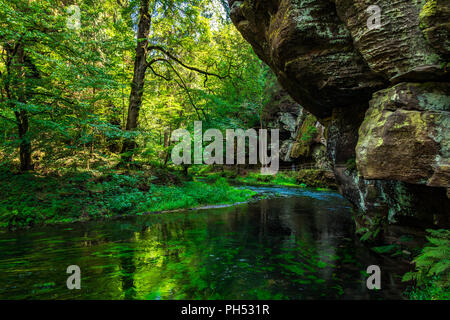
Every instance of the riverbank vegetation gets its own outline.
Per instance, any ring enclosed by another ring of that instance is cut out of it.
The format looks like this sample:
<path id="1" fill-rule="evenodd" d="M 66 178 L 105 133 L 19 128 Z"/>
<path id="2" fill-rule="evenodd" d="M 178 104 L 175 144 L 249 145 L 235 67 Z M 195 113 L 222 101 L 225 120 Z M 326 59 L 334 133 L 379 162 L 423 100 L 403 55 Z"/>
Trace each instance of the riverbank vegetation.
<path id="1" fill-rule="evenodd" d="M 227 169 L 211 166 L 203 166 L 199 169 L 195 169 L 191 171 L 197 176 L 208 181 L 213 181 L 219 178 L 223 177 L 236 183 L 253 185 L 280 186 L 294 187 L 322 189 L 336 189 L 336 183 L 334 178 L 334 174 L 330 171 L 321 169 L 303 169 L 296 171 L 281 171 L 274 175 L 264 175 L 260 173 L 260 170 L 240 170 L 235 168 L 231 169 Z"/>
<path id="2" fill-rule="evenodd" d="M 243 172 L 227 169 L 212 172 L 210 166 L 199 166 L 187 173 L 180 169 L 146 166 L 139 169 L 115 169 L 99 167 L 77 170 L 60 168 L 50 172 L 31 171 L 24 173 L 14 172 L 14 169 L 3 166 L 0 170 L 0 178 L 3 182 L 0 186 L 0 228 L 14 229 L 51 224 L 98 220 L 116 217 L 130 216 L 181 209 L 189 209 L 209 205 L 233 204 L 248 201 L 257 194 L 253 191 L 232 185 L 286 186 L 324 190 L 330 185 L 324 184 L 320 187 L 313 185 L 307 185 L 297 178 L 305 176 L 305 172 L 281 172 L 275 175 L 261 175 L 259 171 Z"/>
<path id="3" fill-rule="evenodd" d="M 218 179 L 213 183 L 209 183 L 189 180 L 179 172 L 161 170 L 131 171 L 119 171 L 108 173 L 93 170 L 46 175 L 42 175 L 35 173 L 29 173 L 18 175 L 4 170 L 0 172 L 0 192 L 2 196 L 0 200 L 0 227 L 12 229 L 49 224 L 63 223 L 104 219 L 114 217 L 140 215 L 171 210 L 199 207 L 207 205 L 232 204 L 246 201 L 254 196 L 255 192 L 230 186 L 224 178 Z"/>
<path id="4" fill-rule="evenodd" d="M 428 242 L 417 257 L 413 261 L 415 266 L 415 270 L 404 275 L 403 280 L 408 281 L 414 280 L 415 284 L 408 292 L 409 297 L 414 300 L 450 300 L 450 231 L 445 229 L 435 230 L 429 229 L 427 238 Z"/>

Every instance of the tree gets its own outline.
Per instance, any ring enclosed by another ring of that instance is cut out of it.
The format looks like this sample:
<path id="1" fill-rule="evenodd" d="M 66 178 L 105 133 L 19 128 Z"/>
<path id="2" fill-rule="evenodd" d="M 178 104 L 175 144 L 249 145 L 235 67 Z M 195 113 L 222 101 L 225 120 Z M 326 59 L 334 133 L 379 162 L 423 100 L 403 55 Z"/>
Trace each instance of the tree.
<path id="1" fill-rule="evenodd" d="M 47 150 L 46 155 L 51 157 L 57 154 L 61 147 L 71 149 L 83 140 L 82 144 L 86 145 L 86 131 L 92 131 L 94 123 L 99 127 L 101 120 L 92 115 L 92 107 L 100 100 L 103 89 L 114 87 L 105 62 L 102 58 L 103 50 L 98 47 L 98 42 L 90 40 L 94 31 L 91 26 L 78 31 L 67 29 L 67 14 L 64 7 L 58 7 L 62 2 L 54 0 L 32 1 L 11 0 L 7 2 L 0 0 L 0 38 L 1 60 L 0 64 L 1 82 L 0 119 L 7 123 L 5 129 L 7 146 L 17 145 L 19 149 L 20 169 L 24 171 L 33 169 L 32 154 L 34 149 Z M 11 127 L 16 127 L 16 135 L 12 134 Z"/>
<path id="2" fill-rule="evenodd" d="M 170 81 L 172 77 L 161 75 L 154 70 L 153 65 L 159 63 L 163 63 L 167 65 L 169 69 L 169 73 L 172 72 L 176 75 L 177 80 L 175 80 L 179 86 L 188 92 L 187 85 L 173 64 L 175 64 L 192 71 L 197 72 L 205 76 L 214 76 L 220 79 L 224 79 L 228 75 L 221 75 L 188 65 L 162 45 L 158 43 L 149 46 L 149 39 L 151 23 L 150 3 L 149 0 L 140 0 L 139 11 L 139 21 L 137 31 L 137 41 L 134 68 L 134 73 L 130 96 L 126 129 L 128 131 L 136 130 L 138 125 L 139 113 L 142 103 L 146 71 L 149 67 L 153 74 L 166 81 Z M 174 17 L 181 18 L 176 22 L 181 24 L 184 28 L 180 30 L 169 28 L 167 38 L 165 34 L 154 34 L 153 42 L 157 41 L 161 39 L 170 44 L 175 38 L 179 46 L 179 39 L 173 37 L 173 33 L 179 33 L 186 38 L 185 27 L 189 28 L 188 24 L 193 22 L 191 18 L 199 15 L 200 9 L 196 6 L 203 2 L 202 0 L 178 1 L 166 1 L 155 1 L 153 4 L 153 14 L 158 14 L 159 10 L 160 15 L 172 22 Z M 125 140 L 122 147 L 123 159 L 126 162 L 130 161 L 136 145 L 135 139 L 131 137 Z M 148 61 L 148 57 L 153 58 Z M 191 33 L 187 36 L 193 36 Z M 191 100 L 192 105 L 195 107 Z"/>
<path id="3" fill-rule="evenodd" d="M 82 18 L 77 28 L 69 28 L 67 22 L 72 14 L 66 8 L 75 2 L 58 0 L 26 1 L 20 0 L 0 1 L 0 163 L 20 161 L 20 170 L 56 170 L 67 166 L 90 169 L 92 164 L 100 160 L 112 165 L 120 159 L 119 151 L 123 153 L 123 159 L 162 165 L 170 164 L 170 133 L 179 127 L 189 127 L 193 120 L 202 120 L 205 128 L 248 128 L 258 126 L 260 105 L 265 91 L 262 85 L 265 80 L 266 69 L 227 18 L 226 12 L 217 0 L 132 0 L 128 1 L 106 0 L 102 1 L 76 0 Z"/>
<path id="4" fill-rule="evenodd" d="M 131 131 L 135 130 L 137 128 L 140 108 L 141 108 L 144 85 L 145 74 L 148 66 L 147 64 L 149 35 L 151 22 L 151 17 L 149 11 L 149 0 L 140 0 L 139 21 L 137 35 L 137 40 L 136 53 L 134 67 L 134 72 L 129 102 L 127 122 L 126 125 L 126 130 Z M 135 148 L 136 144 L 135 139 L 128 138 L 123 142 L 122 153 L 126 153 L 127 153 Z M 127 161 L 131 160 L 131 154 L 126 154 L 124 160 Z"/>

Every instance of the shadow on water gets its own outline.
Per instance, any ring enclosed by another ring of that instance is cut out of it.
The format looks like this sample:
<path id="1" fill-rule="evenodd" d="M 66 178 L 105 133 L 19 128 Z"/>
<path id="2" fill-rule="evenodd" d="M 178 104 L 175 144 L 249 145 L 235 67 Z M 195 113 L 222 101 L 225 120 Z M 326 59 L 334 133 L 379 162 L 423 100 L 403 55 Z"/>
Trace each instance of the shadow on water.
<path id="1" fill-rule="evenodd" d="M 288 188 L 252 187 L 260 192 L 277 193 L 279 197 L 233 207 L 126 218 L 117 220 L 48 227 L 20 232 L 0 234 L 0 299 L 241 299 L 402 299 L 401 273 L 395 264 L 375 254 L 360 244 L 355 237 L 349 204 L 337 193 Z M 382 289 L 374 291 L 367 290 L 365 268 L 374 264 L 380 266 L 382 271 Z M 78 265 L 81 269 L 81 290 L 68 290 L 66 268 L 70 265 Z"/>

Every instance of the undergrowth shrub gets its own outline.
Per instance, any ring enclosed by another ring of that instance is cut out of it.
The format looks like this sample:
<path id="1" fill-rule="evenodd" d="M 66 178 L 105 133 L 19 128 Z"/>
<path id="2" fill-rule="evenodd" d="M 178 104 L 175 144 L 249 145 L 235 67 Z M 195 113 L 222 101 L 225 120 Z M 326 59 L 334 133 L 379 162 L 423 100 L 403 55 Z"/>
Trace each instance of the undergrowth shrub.
<path id="1" fill-rule="evenodd" d="M 3 181 L 0 185 L 0 227 L 13 229 L 48 223 L 56 223 L 95 219 L 119 215 L 130 215 L 158 211 L 189 208 L 211 204 L 222 204 L 242 202 L 253 196 L 253 191 L 234 188 L 228 184 L 225 178 L 218 177 L 210 183 L 195 181 L 178 181 L 177 183 L 157 184 L 152 173 L 143 172 L 115 173 L 69 173 L 58 176 L 42 176 L 38 174 L 14 174 L 10 172 L 0 172 L 0 177 Z"/>
<path id="2" fill-rule="evenodd" d="M 430 236 L 427 236 L 428 244 L 422 250 L 421 254 L 417 256 L 414 260 L 416 270 L 411 272 L 406 273 L 403 277 L 403 281 L 414 281 L 416 286 L 409 294 L 412 299 L 450 299 L 450 283 L 449 279 L 450 269 L 450 231 L 443 229 L 436 230 L 426 229 Z"/>

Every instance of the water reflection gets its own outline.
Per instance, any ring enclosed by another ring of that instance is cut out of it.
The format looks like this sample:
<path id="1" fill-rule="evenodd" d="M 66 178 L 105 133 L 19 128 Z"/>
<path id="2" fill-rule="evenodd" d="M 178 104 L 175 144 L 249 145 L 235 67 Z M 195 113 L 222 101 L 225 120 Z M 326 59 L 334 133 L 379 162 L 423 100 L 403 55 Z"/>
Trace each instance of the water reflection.
<path id="1" fill-rule="evenodd" d="M 353 236 L 354 231 L 348 203 L 336 193 L 280 188 L 258 188 L 263 191 L 280 193 L 286 197 L 264 200 L 234 207 L 150 216 L 94 223 L 72 225 L 67 229 L 60 227 L 49 227 L 30 232 L 6 233 L 0 236 L 0 299 L 36 298 L 41 299 L 319 299 L 401 298 L 399 275 L 391 271 L 390 264 L 357 243 Z M 370 264 L 379 264 L 384 272 L 382 279 L 382 290 L 373 292 L 366 289 L 364 269 Z M 72 291 L 66 288 L 66 267 L 72 264 L 79 265 L 82 271 L 82 290 Z"/>

